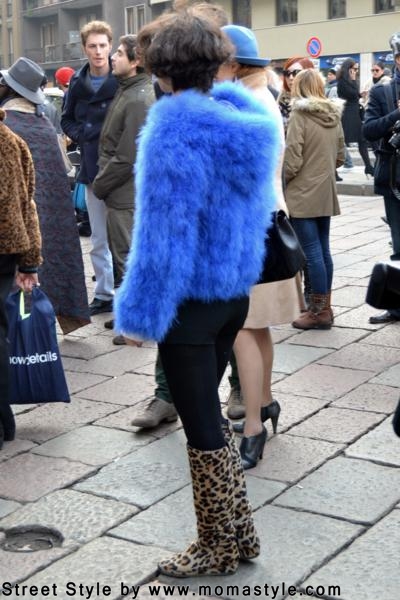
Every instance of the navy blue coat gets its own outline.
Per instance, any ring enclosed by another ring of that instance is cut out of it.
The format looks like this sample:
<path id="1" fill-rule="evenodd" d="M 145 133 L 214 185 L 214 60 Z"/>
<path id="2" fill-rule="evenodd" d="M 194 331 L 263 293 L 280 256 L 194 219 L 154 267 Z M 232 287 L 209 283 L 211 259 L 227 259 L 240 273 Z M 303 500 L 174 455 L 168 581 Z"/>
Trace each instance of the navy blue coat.
<path id="1" fill-rule="evenodd" d="M 388 84 L 377 84 L 370 89 L 368 103 L 365 115 L 363 131 L 365 138 L 370 141 L 375 141 L 382 140 L 377 151 L 377 158 L 374 177 L 375 183 L 375 193 L 386 196 L 391 193 L 390 183 L 390 164 L 393 153 L 393 148 L 387 143 L 392 134 L 392 128 L 395 122 L 400 119 L 400 111 L 397 107 L 396 91 L 394 79 Z M 386 85 L 390 86 L 393 102 L 392 106 L 388 106 L 385 88 Z"/>
<path id="2" fill-rule="evenodd" d="M 89 65 L 87 62 L 71 79 L 61 120 L 61 126 L 66 135 L 79 145 L 81 153 L 81 166 L 78 177 L 78 181 L 84 183 L 92 183 L 98 171 L 98 148 L 101 129 L 109 106 L 113 99 L 118 87 L 117 79 L 111 73 L 111 65 L 109 74 L 98 91 L 94 92 L 89 80 Z"/>
<path id="3" fill-rule="evenodd" d="M 277 202 L 275 177 L 281 146 L 279 123 L 276 116 L 259 103 L 251 93 L 238 84 L 224 83 L 214 87 L 211 97 L 192 90 L 161 98 L 150 109 L 146 123 L 140 135 L 136 166 L 136 208 L 133 238 L 124 279 L 116 299 L 115 310 L 117 331 L 147 339 L 162 340 L 173 323 L 180 303 L 190 299 L 206 302 L 217 300 L 225 301 L 248 295 L 251 286 L 257 281 L 263 265 L 265 233 Z"/>

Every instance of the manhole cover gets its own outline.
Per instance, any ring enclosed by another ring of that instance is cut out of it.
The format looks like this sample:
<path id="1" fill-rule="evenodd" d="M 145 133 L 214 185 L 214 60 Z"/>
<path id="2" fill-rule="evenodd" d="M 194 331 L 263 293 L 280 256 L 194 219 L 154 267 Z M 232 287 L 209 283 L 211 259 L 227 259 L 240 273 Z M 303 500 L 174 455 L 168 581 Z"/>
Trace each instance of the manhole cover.
<path id="1" fill-rule="evenodd" d="M 0 543 L 0 547 L 4 550 L 10 552 L 24 552 L 28 553 L 51 549 L 55 547 L 60 547 L 63 541 L 63 537 L 58 531 L 43 527 L 34 527 L 30 528 L 25 528 L 11 529 L 5 532 L 5 539 Z"/>

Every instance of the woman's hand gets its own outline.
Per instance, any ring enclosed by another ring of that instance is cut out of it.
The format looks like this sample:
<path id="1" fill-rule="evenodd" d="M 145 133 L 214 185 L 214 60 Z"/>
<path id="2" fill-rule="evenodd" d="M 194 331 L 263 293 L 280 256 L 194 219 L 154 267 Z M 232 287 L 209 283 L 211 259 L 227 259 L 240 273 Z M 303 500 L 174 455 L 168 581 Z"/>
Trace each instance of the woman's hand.
<path id="1" fill-rule="evenodd" d="M 15 279 L 15 284 L 19 287 L 25 292 L 32 292 L 33 287 L 38 285 L 38 273 L 25 273 L 17 272 Z"/>

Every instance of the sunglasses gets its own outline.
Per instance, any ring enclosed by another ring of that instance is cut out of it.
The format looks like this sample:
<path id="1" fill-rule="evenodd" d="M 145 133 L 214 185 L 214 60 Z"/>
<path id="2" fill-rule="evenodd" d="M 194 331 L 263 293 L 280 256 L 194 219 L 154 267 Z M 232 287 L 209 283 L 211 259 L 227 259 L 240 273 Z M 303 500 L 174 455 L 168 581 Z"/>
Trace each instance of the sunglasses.
<path id="1" fill-rule="evenodd" d="M 299 73 L 301 72 L 301 69 L 297 69 L 299 70 L 285 70 L 283 71 L 283 75 L 286 77 L 290 77 L 290 76 L 294 77 Z"/>
<path id="2" fill-rule="evenodd" d="M 378 69 L 371 69 L 371 72 L 378 72 L 378 73 L 382 70 Z"/>

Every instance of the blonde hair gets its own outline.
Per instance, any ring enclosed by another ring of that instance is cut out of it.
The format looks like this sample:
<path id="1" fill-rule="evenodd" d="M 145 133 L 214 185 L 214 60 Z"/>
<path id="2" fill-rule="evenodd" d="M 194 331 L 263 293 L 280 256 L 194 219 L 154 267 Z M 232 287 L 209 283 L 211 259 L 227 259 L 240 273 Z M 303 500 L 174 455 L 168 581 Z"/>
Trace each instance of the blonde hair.
<path id="1" fill-rule="evenodd" d="M 87 40 L 90 34 L 103 34 L 107 36 L 109 42 L 112 43 L 112 30 L 109 24 L 103 21 L 94 20 L 89 22 L 81 28 L 80 34 L 82 46 L 86 46 Z"/>
<path id="2" fill-rule="evenodd" d="M 293 81 L 293 85 L 291 94 L 293 98 L 308 98 L 312 97 L 326 100 L 324 85 L 324 81 L 320 73 L 314 69 L 305 69 L 297 74 Z"/>

